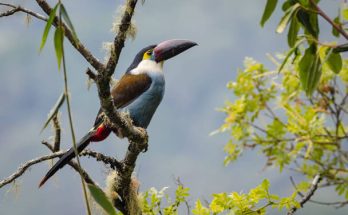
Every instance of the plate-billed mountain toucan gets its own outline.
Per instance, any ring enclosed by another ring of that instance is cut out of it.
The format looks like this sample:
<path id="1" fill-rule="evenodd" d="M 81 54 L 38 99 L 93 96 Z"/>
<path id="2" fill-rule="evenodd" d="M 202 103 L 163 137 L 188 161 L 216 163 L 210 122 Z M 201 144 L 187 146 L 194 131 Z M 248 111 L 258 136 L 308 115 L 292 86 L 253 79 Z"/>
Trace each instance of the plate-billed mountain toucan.
<path id="1" fill-rule="evenodd" d="M 129 67 L 126 72 L 112 89 L 111 93 L 115 107 L 120 111 L 127 111 L 132 119 L 134 125 L 143 128 L 147 128 L 155 112 L 163 97 L 165 87 L 165 83 L 163 71 L 163 65 L 164 61 L 173 57 L 196 45 L 194 42 L 186 40 L 176 40 L 171 40 L 165 41 L 157 45 L 151 45 L 140 50 Z M 100 110 L 93 127 L 80 141 L 77 145 L 78 152 L 80 152 L 87 147 L 90 142 L 95 142 L 104 140 L 111 133 L 111 129 L 103 121 L 102 111 Z M 76 156 L 73 148 L 70 148 L 47 173 L 41 181 L 38 187 L 40 187 L 53 175 L 66 164 Z"/>

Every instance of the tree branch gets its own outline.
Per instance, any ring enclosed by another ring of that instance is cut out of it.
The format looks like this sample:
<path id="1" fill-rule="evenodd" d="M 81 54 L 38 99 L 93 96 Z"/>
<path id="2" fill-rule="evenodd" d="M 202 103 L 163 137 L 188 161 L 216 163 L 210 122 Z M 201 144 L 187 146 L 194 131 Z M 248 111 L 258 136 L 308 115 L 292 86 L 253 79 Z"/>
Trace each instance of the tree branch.
<path id="1" fill-rule="evenodd" d="M 123 164 L 114 158 L 107 156 L 101 153 L 96 152 L 88 149 L 86 149 L 79 154 L 82 156 L 86 156 L 95 158 L 98 161 L 102 161 L 104 164 L 109 165 L 110 165 L 111 168 L 115 170 L 122 170 L 123 168 Z"/>
<path id="2" fill-rule="evenodd" d="M 87 68 L 86 73 L 90 79 L 94 80 L 95 81 L 97 76 L 96 75 L 90 68 Z"/>
<path id="3" fill-rule="evenodd" d="M 80 52 L 80 54 L 98 71 L 102 71 L 104 68 L 104 64 L 100 63 L 98 59 L 92 55 L 90 51 L 77 39 L 75 39 L 72 33 L 68 27 L 63 23 L 62 23 L 64 30 L 65 35 L 75 49 Z M 47 15 L 49 15 L 52 9 L 49 5 L 45 0 L 36 0 L 37 3 Z M 55 17 L 53 24 L 55 26 L 59 25 L 58 24 L 58 17 Z"/>
<path id="4" fill-rule="evenodd" d="M 344 30 L 343 28 L 338 25 L 323 11 L 321 9 L 315 2 L 314 0 L 310 0 L 311 3 L 314 7 L 315 8 L 317 13 L 322 17 L 334 28 L 344 37 L 345 37 L 346 40 L 348 40 L 348 35 Z"/>
<path id="5" fill-rule="evenodd" d="M 136 161 L 139 153 L 147 149 L 148 137 L 146 130 L 144 129 L 133 126 L 131 120 L 127 114 L 117 112 L 110 93 L 110 81 L 118 62 L 121 51 L 124 45 L 127 34 L 137 1 L 138 0 L 127 0 L 126 3 L 124 13 L 122 16 L 121 23 L 119 26 L 118 32 L 114 40 L 114 45 L 111 50 L 110 57 L 104 70 L 97 70 L 98 72 L 96 82 L 101 105 L 102 109 L 106 116 L 105 123 L 112 128 L 115 133 L 128 138 L 130 144 L 126 153 L 125 157 L 121 163 L 123 164 L 122 168 L 119 172 L 118 186 L 116 191 L 119 195 L 125 205 L 125 209 L 126 215 L 130 213 L 129 203 L 131 202 L 130 189 L 131 175 L 134 170 Z"/>
<path id="6" fill-rule="evenodd" d="M 114 39 L 114 46 L 111 50 L 110 57 L 107 63 L 105 72 L 106 72 L 105 76 L 111 77 L 111 76 L 114 72 L 115 69 L 118 62 L 121 51 L 124 46 L 125 40 L 126 39 L 128 30 L 131 24 L 131 20 L 134 13 L 134 10 L 137 3 L 137 0 L 127 0 L 126 5 L 123 16 L 122 15 L 121 23 L 119 26 L 118 33 L 116 37 Z"/>
<path id="7" fill-rule="evenodd" d="M 43 21 L 47 21 L 47 18 L 44 16 L 40 14 L 26 8 L 24 8 L 18 5 L 19 6 L 11 5 L 13 4 L 4 3 L 0 3 L 0 5 L 5 6 L 12 8 L 12 9 L 9 10 L 2 13 L 0 13 L 0 17 L 8 16 L 12 15 L 17 12 L 23 12 L 34 17 L 39 19 Z"/>
<path id="8" fill-rule="evenodd" d="M 71 161 L 67 164 L 69 165 L 76 171 L 79 173 L 80 172 L 81 172 L 81 176 L 82 174 L 84 180 L 86 181 L 84 182 L 91 184 L 96 185 L 96 184 L 93 180 L 88 174 L 82 167 L 80 169 L 79 166 L 76 162 L 72 161 Z M 53 152 L 55 152 L 54 150 L 54 146 L 53 146 L 47 142 L 46 141 L 42 141 L 42 144 L 46 146 L 48 148 Z M 64 154 L 66 152 L 65 150 Z M 61 157 L 60 155 L 59 157 Z"/>
<path id="9" fill-rule="evenodd" d="M 300 202 L 299 202 L 301 207 L 303 207 L 306 202 L 308 202 L 318 188 L 318 185 L 322 179 L 322 178 L 320 174 L 317 174 L 314 178 L 312 182 L 312 184 L 309 190 L 302 198 Z M 288 211 L 287 215 L 293 215 L 297 210 L 299 208 L 293 207 Z"/>
<path id="10" fill-rule="evenodd" d="M 113 74 L 116 66 L 118 62 L 121 51 L 124 46 L 125 41 L 127 34 L 131 21 L 137 1 L 138 0 L 127 0 L 125 7 L 126 8 L 122 17 L 118 32 L 114 40 L 114 44 L 111 50 L 110 57 L 104 70 L 97 70 L 98 74 L 96 79 L 96 83 L 98 88 L 98 92 L 102 109 L 109 120 L 109 124 L 114 130 L 120 130 L 123 136 L 128 137 L 130 142 L 142 142 L 146 141 L 147 145 L 147 135 L 145 130 L 140 128 L 134 128 L 129 117 L 126 117 L 120 113 L 116 111 L 111 97 L 110 90 L 110 81 Z"/>
<path id="11" fill-rule="evenodd" d="M 60 125 L 57 114 L 53 117 L 52 121 L 53 119 L 53 125 L 55 132 L 55 136 L 52 152 L 56 152 L 60 150 L 61 130 Z"/>
<path id="12" fill-rule="evenodd" d="M 8 184 L 12 182 L 19 177 L 24 174 L 27 169 L 33 165 L 34 165 L 41 162 L 55 158 L 62 156 L 65 152 L 59 151 L 61 152 L 57 152 L 47 155 L 43 156 L 30 160 L 23 164 L 18 168 L 16 172 L 13 173 L 13 174 L 6 178 L 1 181 L 0 182 L 0 188 L 4 187 L 3 186 Z"/>

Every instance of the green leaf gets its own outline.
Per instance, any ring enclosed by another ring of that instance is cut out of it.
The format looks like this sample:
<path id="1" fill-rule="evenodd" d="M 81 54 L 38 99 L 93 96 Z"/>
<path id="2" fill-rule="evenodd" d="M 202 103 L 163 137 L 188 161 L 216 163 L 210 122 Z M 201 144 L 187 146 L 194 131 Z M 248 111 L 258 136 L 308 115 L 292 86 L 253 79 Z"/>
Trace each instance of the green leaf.
<path id="1" fill-rule="evenodd" d="M 297 40 L 297 36 L 300 28 L 300 25 L 298 21 L 297 17 L 293 17 L 293 19 L 291 21 L 288 33 L 288 43 L 289 47 L 294 47 L 295 44 Z"/>
<path id="2" fill-rule="evenodd" d="M 61 62 L 62 62 L 63 52 L 63 47 L 64 31 L 62 27 L 60 26 L 59 25 L 56 29 L 54 37 L 54 41 L 55 49 L 58 65 L 58 69 L 60 70 Z"/>
<path id="3" fill-rule="evenodd" d="M 297 41 L 297 42 L 288 52 L 280 67 L 279 68 L 278 72 L 280 73 L 284 67 L 286 63 L 287 62 L 289 57 L 297 50 L 298 46 L 302 44 L 305 40 L 303 37 L 302 39 Z"/>
<path id="4" fill-rule="evenodd" d="M 41 129 L 40 133 L 46 128 L 55 115 L 56 115 L 60 108 L 63 104 L 65 100 L 65 96 L 64 92 L 63 92 L 58 99 L 56 103 L 53 108 L 52 108 L 46 121 L 44 124 L 43 128 Z"/>
<path id="5" fill-rule="evenodd" d="M 287 10 L 284 15 L 281 19 L 276 30 L 277 33 L 282 33 L 285 29 L 289 22 L 295 12 L 299 9 L 300 5 L 301 4 L 297 3 L 296 4 L 287 9 Z"/>
<path id="6" fill-rule="evenodd" d="M 308 6 L 309 4 L 309 0 L 298 0 L 300 4 L 304 6 Z"/>
<path id="7" fill-rule="evenodd" d="M 334 37 L 339 37 L 339 32 L 335 29 L 337 28 L 332 27 L 332 35 L 336 36 Z M 336 25 L 341 26 L 340 20 L 340 16 L 337 16 L 334 20 L 333 19 L 334 23 L 336 23 Z"/>
<path id="8" fill-rule="evenodd" d="M 287 11 L 292 5 L 293 5 L 295 4 L 291 1 L 286 1 L 282 4 L 282 8 L 281 6 L 283 12 Z"/>
<path id="9" fill-rule="evenodd" d="M 299 10 L 297 13 L 297 17 L 299 21 L 303 26 L 305 30 L 305 34 L 307 34 L 311 35 L 315 38 L 318 38 L 319 30 L 318 22 L 317 18 L 317 14 L 307 12 L 307 11 L 303 9 L 299 9 Z"/>
<path id="10" fill-rule="evenodd" d="M 340 53 L 336 53 L 331 50 L 333 49 L 328 49 L 327 51 L 328 57 L 327 55 L 327 60 L 326 62 L 329 67 L 334 73 L 339 74 L 340 70 L 341 71 L 343 63 L 342 64 L 342 59 Z"/>
<path id="11" fill-rule="evenodd" d="M 270 186 L 270 183 L 268 179 L 264 179 L 262 183 L 261 182 L 261 187 L 266 191 L 268 191 Z"/>
<path id="12" fill-rule="evenodd" d="M 60 4 L 61 3 L 57 3 L 55 7 L 51 10 L 50 14 L 45 27 L 41 41 L 40 50 L 40 52 L 43 48 L 46 42 L 47 38 L 48 35 L 53 22 L 56 14 L 56 12 Z"/>
<path id="13" fill-rule="evenodd" d="M 210 213 L 208 208 L 204 207 L 199 199 L 198 199 L 193 210 L 192 211 L 193 214 L 198 215 L 209 215 Z"/>
<path id="14" fill-rule="evenodd" d="M 87 184 L 90 192 L 95 201 L 103 208 L 108 215 L 115 215 L 117 214 L 115 209 L 112 204 L 107 197 L 103 191 L 98 187 L 92 184 Z"/>
<path id="15" fill-rule="evenodd" d="M 299 74 L 301 83 L 303 88 L 306 93 L 307 96 L 311 96 L 318 84 L 321 76 L 322 71 L 321 68 L 321 63 L 320 58 L 316 52 L 317 49 L 315 45 L 311 45 L 310 47 L 306 49 L 304 56 L 301 59 L 299 63 Z"/>
<path id="16" fill-rule="evenodd" d="M 348 8 L 347 7 L 342 10 L 342 15 L 345 20 L 348 20 Z"/>
<path id="17" fill-rule="evenodd" d="M 267 20 L 270 18 L 276 7 L 278 0 L 267 0 L 267 1 L 264 11 L 260 24 L 263 27 Z"/>
<path id="18" fill-rule="evenodd" d="M 76 43 L 78 39 L 77 36 L 76 32 L 71 21 L 65 8 L 63 4 L 61 4 L 61 8 L 60 8 L 61 10 L 60 11 L 63 19 L 66 23 L 68 27 L 72 32 L 73 38 L 75 41 Z"/>

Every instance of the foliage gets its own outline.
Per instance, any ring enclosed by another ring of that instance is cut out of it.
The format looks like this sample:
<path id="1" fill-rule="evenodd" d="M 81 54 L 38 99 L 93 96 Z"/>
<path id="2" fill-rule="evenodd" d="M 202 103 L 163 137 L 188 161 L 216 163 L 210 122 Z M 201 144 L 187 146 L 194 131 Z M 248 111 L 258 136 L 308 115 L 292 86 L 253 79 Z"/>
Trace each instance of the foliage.
<path id="1" fill-rule="evenodd" d="M 189 215 L 190 212 L 196 215 L 225 214 L 247 215 L 258 214 L 266 214 L 267 208 L 270 207 L 280 210 L 288 210 L 293 207 L 299 208 L 300 205 L 295 198 L 297 194 L 296 190 L 291 196 L 281 198 L 278 196 L 269 192 L 270 183 L 266 178 L 261 184 L 251 190 L 247 193 L 240 193 L 236 192 L 226 193 L 221 193 L 213 194 L 212 199 L 210 203 L 206 202 L 202 203 L 199 199 L 195 202 L 194 208 L 190 209 L 188 206 L 186 198 L 189 196 L 188 189 L 179 184 L 175 193 L 175 199 L 172 201 L 166 191 L 169 187 L 165 187 L 159 191 L 153 188 L 140 195 L 140 197 L 142 204 L 142 210 L 143 214 L 150 215 L 162 214 L 167 215 L 183 213 L 178 211 L 181 206 L 181 211 L 187 210 Z"/>
<path id="2" fill-rule="evenodd" d="M 44 124 L 42 130 L 41 128 L 41 132 L 46 128 L 56 115 L 57 117 L 58 112 L 60 108 L 63 104 L 65 99 L 65 95 L 63 92 L 58 99 L 56 103 L 53 107 L 49 114 L 47 119 Z"/>
<path id="3" fill-rule="evenodd" d="M 289 51 L 289 55 L 293 55 L 294 59 L 300 58 L 297 70 L 303 90 L 306 92 L 307 96 L 311 96 L 318 86 L 322 73 L 322 68 L 325 66 L 329 66 L 332 71 L 338 74 L 342 68 L 342 58 L 340 52 L 345 50 L 346 44 L 340 45 L 336 45 L 333 43 L 323 44 L 318 41 L 319 39 L 320 27 L 318 23 L 318 17 L 319 15 L 328 20 L 330 19 L 316 4 L 320 1 L 308 0 L 288 0 L 283 2 L 282 7 L 284 14 L 280 21 L 276 31 L 278 33 L 283 33 L 288 25 L 289 25 L 287 36 L 288 38 L 288 44 L 291 49 Z M 347 6 L 343 5 L 337 17 L 332 22 L 333 28 L 332 32 L 333 36 L 338 37 L 340 36 L 339 30 L 347 40 L 348 38 L 342 28 L 344 20 L 346 21 Z M 278 1 L 268 0 L 261 21 L 262 27 L 272 14 L 277 6 Z M 306 47 L 299 48 L 299 45 L 306 42 Z M 321 47 L 325 47 L 325 52 L 320 51 Z M 285 63 L 288 59 L 287 57 L 283 63 Z M 303 34 L 300 33 L 302 29 Z"/>
<path id="4" fill-rule="evenodd" d="M 291 166 L 311 179 L 319 173 L 324 175 L 327 183 L 334 184 L 341 194 L 348 194 L 348 190 L 342 191 L 341 187 L 347 187 L 348 172 L 346 168 L 348 153 L 343 145 L 348 141 L 347 131 L 348 127 L 342 120 L 347 117 L 347 106 L 346 102 L 348 95 L 348 60 L 344 60 L 342 72 L 338 76 L 328 67 L 323 67 L 323 74 L 318 87 L 310 99 L 302 92 L 297 74 L 296 65 L 287 64 L 281 75 L 277 75 L 277 70 L 271 71 L 265 68 L 262 64 L 247 57 L 245 64 L 245 69 L 239 72 L 236 81 L 228 83 L 227 87 L 232 91 L 237 98 L 234 102 L 229 102 L 220 110 L 226 113 L 225 123 L 220 128 L 220 132 L 230 132 L 232 138 L 225 146 L 226 157 L 225 165 L 237 159 L 245 149 L 258 147 L 267 160 L 267 166 L 277 166 L 281 172 L 285 166 Z"/>
<path id="5" fill-rule="evenodd" d="M 58 11 L 59 17 L 58 22 L 54 35 L 54 43 L 57 60 L 58 65 L 58 69 L 60 69 L 61 64 L 64 50 L 63 51 L 64 30 L 64 26 L 68 28 L 72 33 L 72 35 L 75 41 L 77 41 L 77 35 L 67 12 L 63 4 L 59 1 L 51 11 L 44 30 L 43 35 L 41 40 L 40 51 L 44 48 L 49 32 L 56 18 L 56 15 Z"/>
<path id="6" fill-rule="evenodd" d="M 284 14 L 277 28 L 278 33 L 284 32 L 289 24 L 287 37 L 290 50 L 285 56 L 269 57 L 276 67 L 273 71 L 268 69 L 261 63 L 246 57 L 243 70 L 239 70 L 236 80 L 228 83 L 227 88 L 232 91 L 236 98 L 233 102 L 229 101 L 220 110 L 226 114 L 225 123 L 219 128 L 218 132 L 229 132 L 231 137 L 224 149 L 226 156 L 224 161 L 226 165 L 235 160 L 247 149 L 257 148 L 267 159 L 266 166 L 277 166 L 281 172 L 286 167 L 301 173 L 309 179 L 313 179 L 315 175 L 320 174 L 324 180 L 323 184 L 334 186 L 337 193 L 348 200 L 348 172 L 347 168 L 348 152 L 344 145 L 348 143 L 348 126 L 346 121 L 348 113 L 348 59 L 343 59 L 340 52 L 345 51 L 346 44 L 338 45 L 334 42 L 326 44 L 319 42 L 319 34 L 318 15 L 330 20 L 314 1 L 307 0 L 288 0 L 283 3 L 282 7 Z M 334 21 L 333 36 L 346 36 L 341 27 L 347 19 L 347 5 L 343 4 L 340 13 Z M 267 21 L 276 7 L 277 1 L 268 0 L 261 22 L 261 26 Z M 247 194 L 243 194 L 241 199 L 246 202 L 248 206 L 245 210 L 257 211 L 254 207 Z M 298 192 L 305 192 L 311 186 L 304 181 L 295 187 Z M 209 211 L 213 208 L 205 208 L 197 201 L 196 210 Z M 223 194 L 224 198 L 232 198 L 232 195 Z M 262 197 L 263 201 L 269 202 L 268 198 Z M 222 210 L 229 207 L 219 205 Z M 217 201 L 215 196 L 212 202 Z M 295 193 L 288 198 L 296 196 Z M 303 35 L 299 35 L 302 29 Z"/>
<path id="7" fill-rule="evenodd" d="M 179 214 L 178 210 L 180 205 L 184 204 L 183 203 L 187 204 L 186 199 L 189 195 L 189 188 L 185 188 L 183 185 L 179 184 L 175 192 L 175 198 L 173 201 L 165 192 L 168 188 L 169 187 L 164 187 L 159 191 L 154 188 L 152 188 L 145 192 L 141 194 L 140 195 L 140 199 L 142 207 L 142 213 L 145 215 L 153 215 L 162 214 L 164 215 Z M 164 201 L 166 201 L 166 206 L 162 206 Z"/>
<path id="8" fill-rule="evenodd" d="M 195 207 L 192 212 L 197 215 L 207 214 L 225 214 L 225 212 L 229 212 L 228 214 L 244 215 L 249 214 L 266 214 L 266 209 L 270 206 L 274 208 L 283 209 L 289 209 L 292 207 L 300 207 L 299 203 L 295 200 L 296 192 L 289 197 L 280 198 L 279 196 L 269 193 L 269 187 L 270 185 L 268 180 L 264 180 L 261 184 L 254 188 L 249 191 L 249 193 L 241 193 L 233 192 L 229 194 L 225 193 L 213 194 L 213 198 L 211 202 L 207 207 L 203 206 L 200 200 L 196 201 Z"/>

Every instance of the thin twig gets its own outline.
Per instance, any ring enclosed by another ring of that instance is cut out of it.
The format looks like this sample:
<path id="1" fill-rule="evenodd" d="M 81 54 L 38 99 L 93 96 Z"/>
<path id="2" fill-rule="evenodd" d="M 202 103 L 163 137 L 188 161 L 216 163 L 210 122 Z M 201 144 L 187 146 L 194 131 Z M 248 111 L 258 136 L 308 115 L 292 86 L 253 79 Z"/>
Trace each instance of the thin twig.
<path id="1" fill-rule="evenodd" d="M 344 201 L 330 202 L 326 202 L 315 200 L 309 199 L 308 201 L 315 204 L 330 206 L 335 206 L 337 208 L 342 207 L 347 204 L 348 204 L 348 201 Z M 297 191 L 298 194 L 302 197 L 304 197 L 304 193 L 303 195 L 302 192 L 298 191 L 298 189 L 294 180 L 292 176 L 290 176 L 290 180 L 293 186 Z M 319 187 L 323 187 L 323 183 L 322 185 Z M 330 186 L 332 186 L 331 183 Z"/>
<path id="2" fill-rule="evenodd" d="M 46 141 L 42 141 L 41 144 L 45 145 L 51 152 L 55 152 L 54 149 L 54 148 L 51 144 Z"/>
<path id="3" fill-rule="evenodd" d="M 87 183 L 91 184 L 96 185 L 96 184 L 93 180 L 83 168 L 79 168 L 77 163 L 73 161 L 71 161 L 67 164 L 70 165 L 75 171 L 79 172 L 80 170 L 81 172 L 86 183 Z M 53 152 L 54 148 L 52 145 L 45 141 L 42 141 L 42 144 L 46 146 L 48 148 Z M 66 152 L 67 151 L 63 152 L 66 153 Z"/>
<path id="4" fill-rule="evenodd" d="M 11 183 L 12 182 L 19 177 L 24 174 L 26 170 L 33 165 L 41 162 L 55 158 L 62 156 L 65 152 L 63 152 L 59 151 L 61 152 L 56 152 L 48 155 L 39 157 L 28 161 L 20 166 L 17 170 L 17 171 L 12 174 L 8 177 L 0 181 L 0 188 L 7 184 Z"/>
<path id="5" fill-rule="evenodd" d="M 319 174 L 317 174 L 314 178 L 312 182 L 312 184 L 309 190 L 302 198 L 300 202 L 299 202 L 301 207 L 303 207 L 306 202 L 308 202 L 318 188 L 318 185 L 322 179 L 321 175 Z M 299 208 L 295 207 L 292 207 L 288 212 L 287 214 L 289 215 L 293 215 L 297 210 Z"/>
<path id="6" fill-rule="evenodd" d="M 111 50 L 110 57 L 107 63 L 105 73 L 106 71 L 106 76 L 112 77 L 110 76 L 113 74 L 118 62 L 121 51 L 124 46 L 124 45 L 127 35 L 128 30 L 131 24 L 131 20 L 134 13 L 134 10 L 137 3 L 137 0 L 127 0 L 126 4 L 126 8 L 122 17 L 121 22 L 119 26 L 118 33 L 114 39 L 114 46 Z"/>
<path id="7" fill-rule="evenodd" d="M 95 158 L 98 161 L 102 161 L 104 164 L 109 165 L 112 169 L 116 170 L 116 169 L 122 172 L 123 168 L 123 164 L 116 159 L 112 157 L 107 156 L 101 153 L 96 152 L 88 149 L 86 149 L 80 153 L 80 156 L 86 156 Z"/>
<path id="8" fill-rule="evenodd" d="M 316 3 L 314 0 L 310 0 L 312 5 L 313 5 L 316 10 L 317 13 L 322 17 L 335 29 L 344 37 L 345 37 L 346 40 L 348 40 L 348 34 L 343 30 L 345 29 L 341 29 L 343 28 L 337 24 L 323 11 L 321 9 Z"/>
<path id="9" fill-rule="evenodd" d="M 89 68 L 87 68 L 86 73 L 90 79 L 94 80 L 95 81 L 97 77 L 97 75 Z"/>
<path id="10" fill-rule="evenodd" d="M 80 52 L 81 55 L 98 71 L 100 71 L 104 69 L 104 65 L 94 56 L 91 53 L 80 41 L 73 36 L 73 34 L 67 26 L 63 23 L 62 23 L 64 30 L 65 35 L 75 49 Z M 36 0 L 37 3 L 46 14 L 49 15 L 52 9 L 49 5 L 45 0 Z M 53 25 L 57 27 L 58 25 L 58 17 L 55 17 L 53 24 Z"/>
<path id="11" fill-rule="evenodd" d="M 17 12 L 23 12 L 30 15 L 43 21 L 47 21 L 47 18 L 44 16 L 40 14 L 26 8 L 24 8 L 21 6 L 20 5 L 16 6 L 11 4 L 5 3 L 0 3 L 0 5 L 5 6 L 12 8 L 11 10 L 6 11 L 2 13 L 0 13 L 0 17 L 8 16 L 12 15 Z"/>
<path id="12" fill-rule="evenodd" d="M 61 130 L 60 125 L 57 114 L 53 117 L 53 126 L 55 131 L 55 135 L 54 138 L 55 136 L 53 147 L 53 152 L 59 151 L 60 150 Z"/>

